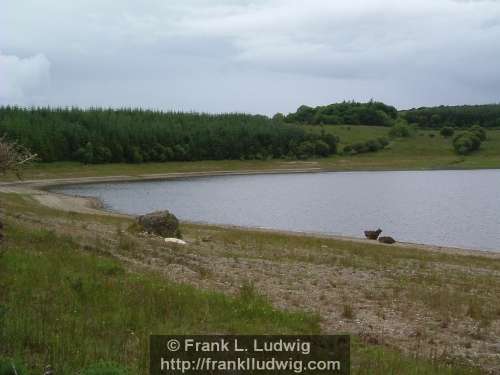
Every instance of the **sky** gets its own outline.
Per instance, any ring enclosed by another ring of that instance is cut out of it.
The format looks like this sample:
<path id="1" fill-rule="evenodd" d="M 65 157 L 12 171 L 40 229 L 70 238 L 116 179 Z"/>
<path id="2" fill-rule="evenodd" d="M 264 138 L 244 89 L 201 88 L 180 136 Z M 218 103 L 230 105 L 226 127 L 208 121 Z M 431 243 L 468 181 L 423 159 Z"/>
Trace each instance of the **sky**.
<path id="1" fill-rule="evenodd" d="M 315 106 L 346 100 L 366 101 L 372 99 L 386 102 L 401 109 L 424 106 L 493 103 L 500 103 L 500 1 L 494 0 L 306 0 L 134 0 L 1 0 L 0 5 L 0 105 L 13 104 L 24 106 L 137 107 L 166 110 L 217 112 L 242 112 L 268 114 L 293 112 L 301 104 Z"/>

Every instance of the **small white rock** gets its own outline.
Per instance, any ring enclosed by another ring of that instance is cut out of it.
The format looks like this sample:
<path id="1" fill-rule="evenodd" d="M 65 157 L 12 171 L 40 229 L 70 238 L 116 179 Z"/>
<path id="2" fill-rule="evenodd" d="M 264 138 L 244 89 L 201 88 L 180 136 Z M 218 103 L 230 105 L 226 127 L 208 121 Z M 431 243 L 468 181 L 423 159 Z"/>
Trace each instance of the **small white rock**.
<path id="1" fill-rule="evenodd" d="M 168 243 L 174 243 L 184 245 L 188 244 L 186 242 L 180 239 L 176 238 L 165 238 L 164 241 Z"/>

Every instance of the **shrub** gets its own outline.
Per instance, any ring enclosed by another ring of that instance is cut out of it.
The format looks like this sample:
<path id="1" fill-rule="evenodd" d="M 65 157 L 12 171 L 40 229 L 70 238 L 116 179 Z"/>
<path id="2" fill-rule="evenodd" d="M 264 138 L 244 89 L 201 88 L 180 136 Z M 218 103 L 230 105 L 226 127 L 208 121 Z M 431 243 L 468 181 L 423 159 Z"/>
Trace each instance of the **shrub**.
<path id="1" fill-rule="evenodd" d="M 366 143 L 362 142 L 357 142 L 352 145 L 353 150 L 357 153 L 364 153 L 368 151 L 368 149 Z"/>
<path id="2" fill-rule="evenodd" d="M 352 146 L 349 144 L 347 145 L 345 145 L 343 149 L 343 154 L 351 154 L 353 150 Z"/>
<path id="3" fill-rule="evenodd" d="M 375 152 L 383 149 L 390 143 L 387 139 L 382 137 L 377 139 L 369 140 L 365 142 L 357 142 L 351 145 L 345 145 L 343 149 L 343 154 L 347 155 L 348 154 L 354 154 L 371 152 Z"/>
<path id="4" fill-rule="evenodd" d="M 384 148 L 389 144 L 389 140 L 388 139 L 384 137 L 380 137 L 379 139 L 378 137 L 378 141 L 381 145 L 383 149 Z"/>
<path id="5" fill-rule="evenodd" d="M 313 155 L 314 155 L 315 150 L 315 146 L 313 142 L 309 141 L 304 141 L 299 144 L 297 148 L 297 157 L 300 159 L 306 159 Z"/>
<path id="6" fill-rule="evenodd" d="M 370 140 L 366 142 L 366 148 L 367 148 L 369 152 L 375 152 L 383 148 L 382 147 L 382 146 L 378 140 Z"/>
<path id="7" fill-rule="evenodd" d="M 407 121 L 403 118 L 399 118 L 392 126 L 389 132 L 389 137 L 394 138 L 404 138 L 409 137 L 413 135 L 413 127 L 409 125 Z"/>
<path id="8" fill-rule="evenodd" d="M 321 140 L 325 142 L 329 147 L 329 153 L 331 154 L 335 154 L 337 151 L 337 147 L 339 140 L 340 139 L 336 136 L 332 134 L 324 134 L 323 136 L 322 134 Z"/>
<path id="9" fill-rule="evenodd" d="M 111 150 L 107 147 L 100 146 L 95 149 L 93 163 L 107 163 L 111 162 L 113 158 Z"/>
<path id="10" fill-rule="evenodd" d="M 325 157 L 329 155 L 330 153 L 330 147 L 325 141 L 321 140 L 316 140 L 314 143 L 315 154 L 319 156 Z"/>
<path id="11" fill-rule="evenodd" d="M 82 375 L 130 375 L 128 370 L 116 364 L 109 362 L 102 362 L 95 364 L 88 367 L 81 372 Z"/>
<path id="12" fill-rule="evenodd" d="M 456 152 L 461 155 L 465 155 L 471 152 L 475 151 L 479 149 L 481 144 L 481 139 L 475 134 L 469 131 L 467 131 L 457 135 L 453 140 L 453 146 Z"/>
<path id="13" fill-rule="evenodd" d="M 478 125 L 474 125 L 468 130 L 472 133 L 478 137 L 481 141 L 485 141 L 487 138 L 486 132 L 483 128 Z"/>
<path id="14" fill-rule="evenodd" d="M 392 126 L 389 132 L 389 136 L 393 138 L 406 138 L 410 137 L 412 133 L 412 128 L 411 130 L 410 126 L 405 123 L 401 122 L 397 122 L 396 124 Z"/>
<path id="15" fill-rule="evenodd" d="M 454 133 L 454 129 L 450 127 L 445 127 L 441 129 L 440 134 L 444 137 L 449 137 L 453 136 Z"/>

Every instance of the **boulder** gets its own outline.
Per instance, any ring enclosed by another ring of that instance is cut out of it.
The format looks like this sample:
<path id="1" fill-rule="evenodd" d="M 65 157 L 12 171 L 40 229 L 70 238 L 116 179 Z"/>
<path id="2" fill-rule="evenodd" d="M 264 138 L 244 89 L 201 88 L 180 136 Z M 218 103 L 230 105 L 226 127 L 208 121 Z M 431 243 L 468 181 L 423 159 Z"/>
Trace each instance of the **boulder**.
<path id="1" fill-rule="evenodd" d="M 180 239 L 181 235 L 179 227 L 179 222 L 175 215 L 174 215 L 168 211 L 159 211 L 151 213 L 145 215 L 139 216 L 137 220 L 139 224 L 146 232 L 155 234 L 164 237 L 176 237 Z"/>
<path id="2" fill-rule="evenodd" d="M 379 242 L 387 244 L 394 244 L 396 242 L 392 237 L 388 236 L 383 236 L 385 237 L 379 237 L 378 240 Z"/>
<path id="3" fill-rule="evenodd" d="M 374 231 L 372 230 L 364 231 L 365 236 L 369 239 L 372 240 L 376 240 L 382 232 L 382 231 L 380 228 Z"/>

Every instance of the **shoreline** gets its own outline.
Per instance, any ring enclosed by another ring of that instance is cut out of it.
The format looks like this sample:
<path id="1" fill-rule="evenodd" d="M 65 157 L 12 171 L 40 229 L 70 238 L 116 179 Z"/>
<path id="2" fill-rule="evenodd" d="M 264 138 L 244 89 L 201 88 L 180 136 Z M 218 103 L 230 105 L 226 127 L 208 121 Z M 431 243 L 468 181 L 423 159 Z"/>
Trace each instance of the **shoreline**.
<path id="1" fill-rule="evenodd" d="M 52 188 L 74 185 L 82 185 L 98 183 L 116 182 L 121 183 L 147 181 L 156 181 L 203 177 L 272 174 L 315 173 L 335 172 L 340 173 L 365 172 L 363 171 L 343 171 L 315 167 L 311 168 L 299 168 L 259 170 L 212 171 L 194 172 L 179 172 L 136 175 L 122 175 L 98 177 L 84 177 L 13 181 L 0 181 L 0 193 L 13 193 L 29 195 L 41 204 L 50 208 L 71 212 L 128 218 L 134 218 L 136 215 L 124 214 L 104 209 L 102 203 L 98 198 L 90 197 L 72 196 L 61 193 L 57 193 L 50 190 Z M 266 233 L 295 236 L 303 236 L 384 246 L 389 246 L 376 241 L 356 237 L 314 232 L 285 230 L 255 227 L 247 227 L 228 224 L 217 224 L 189 221 L 180 221 L 188 225 L 220 228 L 250 232 L 254 231 Z M 422 250 L 441 253 L 478 256 L 500 259 L 500 252 L 492 250 L 472 249 L 415 243 L 397 242 L 391 247 Z M 485 168 L 484 170 L 498 170 L 493 168 Z M 387 170 L 387 172 L 397 172 L 394 170 Z"/>

